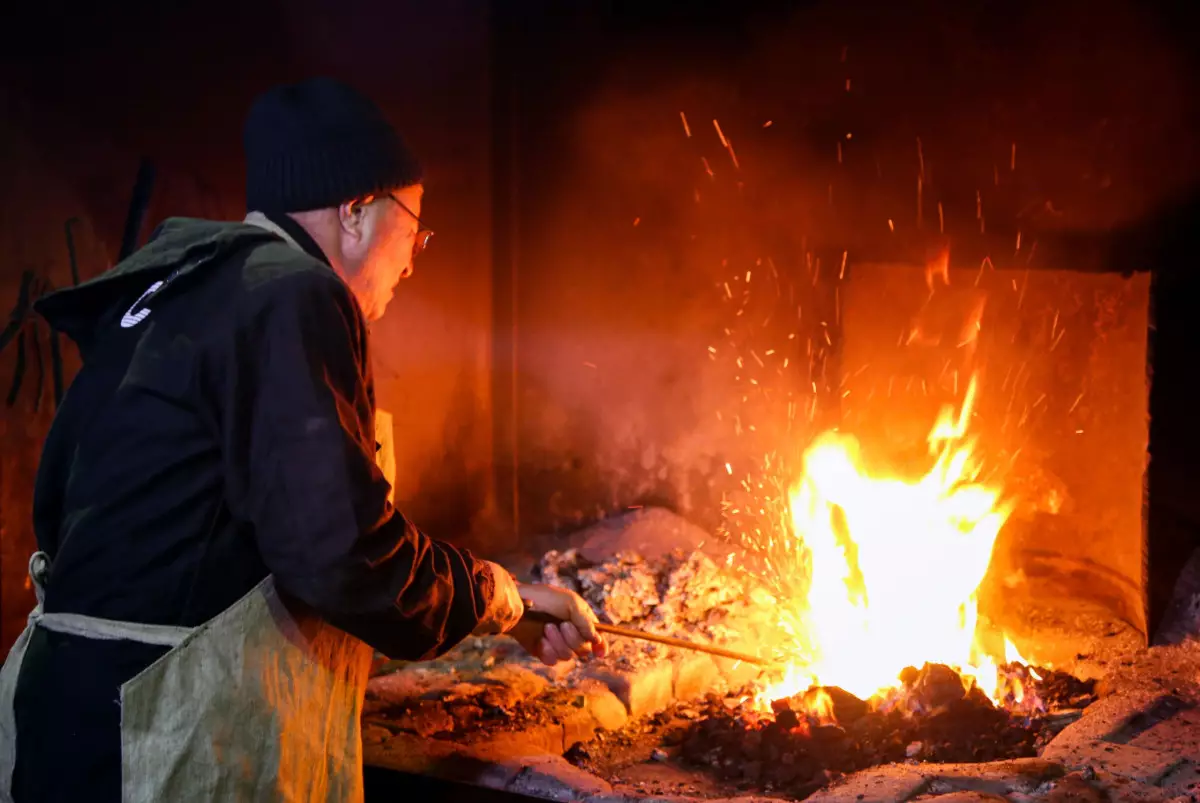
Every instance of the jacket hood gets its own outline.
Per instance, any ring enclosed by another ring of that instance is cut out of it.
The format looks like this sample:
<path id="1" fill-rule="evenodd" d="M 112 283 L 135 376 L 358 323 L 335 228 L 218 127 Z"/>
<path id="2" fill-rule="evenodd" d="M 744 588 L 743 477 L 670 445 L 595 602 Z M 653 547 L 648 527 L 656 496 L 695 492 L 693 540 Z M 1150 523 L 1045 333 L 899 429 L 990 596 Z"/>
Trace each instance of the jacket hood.
<path id="1" fill-rule="evenodd" d="M 79 344 L 89 340 L 100 320 L 106 318 L 116 304 L 126 303 L 130 293 L 142 293 L 153 281 L 162 280 L 169 285 L 181 277 L 198 272 L 253 245 L 277 239 L 276 235 L 250 224 L 209 221 L 185 218 L 170 218 L 159 226 L 149 243 L 111 269 L 80 285 L 55 291 L 39 298 L 33 308 L 54 328 L 66 334 Z"/>

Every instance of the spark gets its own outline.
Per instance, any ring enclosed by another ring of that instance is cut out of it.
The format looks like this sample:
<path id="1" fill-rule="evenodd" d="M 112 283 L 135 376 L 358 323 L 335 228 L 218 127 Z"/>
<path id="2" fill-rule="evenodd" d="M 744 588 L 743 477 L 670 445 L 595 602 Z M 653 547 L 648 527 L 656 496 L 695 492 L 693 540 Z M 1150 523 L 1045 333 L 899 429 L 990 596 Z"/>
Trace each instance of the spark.
<path id="1" fill-rule="evenodd" d="M 917 181 L 917 225 L 919 229 L 923 227 L 923 178 L 918 174 Z"/>
<path id="2" fill-rule="evenodd" d="M 713 124 L 720 141 L 723 147 L 728 147 L 728 141 L 722 131 L 718 121 L 714 118 Z"/>
<path id="3" fill-rule="evenodd" d="M 979 286 L 981 280 L 985 269 L 989 267 L 993 270 L 995 269 L 993 264 L 988 256 L 985 256 L 981 262 L 979 271 L 976 277 L 975 286 Z"/>
<path id="4" fill-rule="evenodd" d="M 692 135 L 690 129 L 685 113 L 682 111 L 680 111 L 680 116 L 683 127 L 686 137 L 691 138 Z"/>

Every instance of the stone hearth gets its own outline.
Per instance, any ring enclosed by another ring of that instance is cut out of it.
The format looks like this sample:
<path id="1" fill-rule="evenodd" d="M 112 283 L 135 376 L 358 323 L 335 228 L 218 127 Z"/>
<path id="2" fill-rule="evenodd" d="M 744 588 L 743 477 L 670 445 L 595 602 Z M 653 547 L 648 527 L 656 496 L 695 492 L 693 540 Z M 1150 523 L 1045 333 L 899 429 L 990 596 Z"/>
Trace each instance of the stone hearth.
<path id="1" fill-rule="evenodd" d="M 580 800 L 596 803 L 717 800 L 770 801 L 770 797 L 748 797 L 664 759 L 664 752 L 631 747 L 623 765 L 605 777 L 579 769 L 562 756 L 574 745 L 602 734 L 638 733 L 639 725 L 657 712 L 651 708 L 636 709 L 599 681 L 571 688 L 557 684 L 562 675 L 510 655 L 487 667 L 487 645 L 471 646 L 442 662 L 410 668 L 373 680 L 363 733 L 368 764 L 520 793 L 547 800 Z M 1039 758 L 974 764 L 895 764 L 853 773 L 806 799 L 814 803 L 897 803 L 938 799 L 942 803 L 997 801 L 1061 803 L 1068 801 L 1200 801 L 1200 643 L 1190 642 L 1116 659 L 1102 683 L 1106 695 L 1052 741 Z M 493 705 L 491 718 L 462 710 Z"/>
<path id="2" fill-rule="evenodd" d="M 746 796 L 737 786 L 677 761 L 679 747 L 659 738 L 668 718 L 688 714 L 689 702 L 712 693 L 727 694 L 731 706 L 755 668 L 670 649 L 649 661 L 606 661 L 548 668 L 532 660 L 507 638 L 470 639 L 437 661 L 394 666 L 370 682 L 364 718 L 364 745 L 367 764 L 547 799 L 610 803 L 642 801 L 783 801 L 783 797 Z M 806 799 L 813 803 L 1006 802 L 1128 801 L 1200 803 L 1200 641 L 1177 634 L 1177 643 L 1144 650 L 1115 637 L 1103 652 L 1077 656 L 1076 664 L 1058 668 L 1097 680 L 1099 699 L 1049 742 L 1035 758 L 968 764 L 897 763 L 834 778 Z M 583 543 L 598 556 L 615 554 L 635 540 L 640 551 L 654 555 L 656 533 L 669 533 L 656 548 L 695 546 L 703 534 L 662 511 L 650 511 L 615 527 L 593 531 Z M 603 761 L 581 762 L 575 759 L 589 750 L 603 754 Z M 1186 576 L 1179 587 L 1191 594 Z"/>

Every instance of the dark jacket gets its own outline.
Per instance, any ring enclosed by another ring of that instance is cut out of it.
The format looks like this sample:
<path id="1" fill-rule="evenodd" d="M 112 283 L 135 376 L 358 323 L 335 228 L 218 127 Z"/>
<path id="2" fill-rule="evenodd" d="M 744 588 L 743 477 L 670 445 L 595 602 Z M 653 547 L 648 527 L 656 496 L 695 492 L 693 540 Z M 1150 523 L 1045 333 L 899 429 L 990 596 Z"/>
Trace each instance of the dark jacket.
<path id="1" fill-rule="evenodd" d="M 47 296 L 37 310 L 77 343 L 84 360 L 45 441 L 35 492 L 34 523 L 38 544 L 53 560 L 46 591 L 45 610 L 156 624 L 198 626 L 235 602 L 270 572 L 279 587 L 314 608 L 331 622 L 392 657 L 420 660 L 441 653 L 474 630 L 494 593 L 486 564 L 417 530 L 387 501 L 389 487 L 375 463 L 374 400 L 365 321 L 349 289 L 316 252 L 306 254 L 258 226 L 177 219 L 166 222 L 152 243 L 94 281 Z M 38 629 L 26 657 L 17 690 L 18 758 L 15 786 L 18 800 L 114 800 L 119 787 L 119 686 L 164 652 L 160 647 L 68 637 Z"/>

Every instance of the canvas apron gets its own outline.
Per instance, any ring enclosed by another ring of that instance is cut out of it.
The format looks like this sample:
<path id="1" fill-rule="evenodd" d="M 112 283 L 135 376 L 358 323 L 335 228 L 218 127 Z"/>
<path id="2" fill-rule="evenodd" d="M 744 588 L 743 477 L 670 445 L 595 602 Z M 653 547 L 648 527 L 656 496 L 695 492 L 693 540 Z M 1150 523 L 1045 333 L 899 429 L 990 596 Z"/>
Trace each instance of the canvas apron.
<path id="1" fill-rule="evenodd" d="M 35 554 L 30 565 L 39 602 L 0 673 L 0 801 L 10 801 L 16 742 L 13 702 L 21 661 L 35 626 L 89 638 L 129 640 L 172 647 L 164 656 L 120 688 L 123 801 L 130 803 L 161 801 L 283 801 L 303 803 L 363 800 L 360 716 L 372 652 L 364 643 L 310 615 L 296 614 L 278 595 L 270 576 L 226 611 L 195 629 L 156 626 L 42 611 L 43 584 L 50 564 L 43 553 Z"/>

